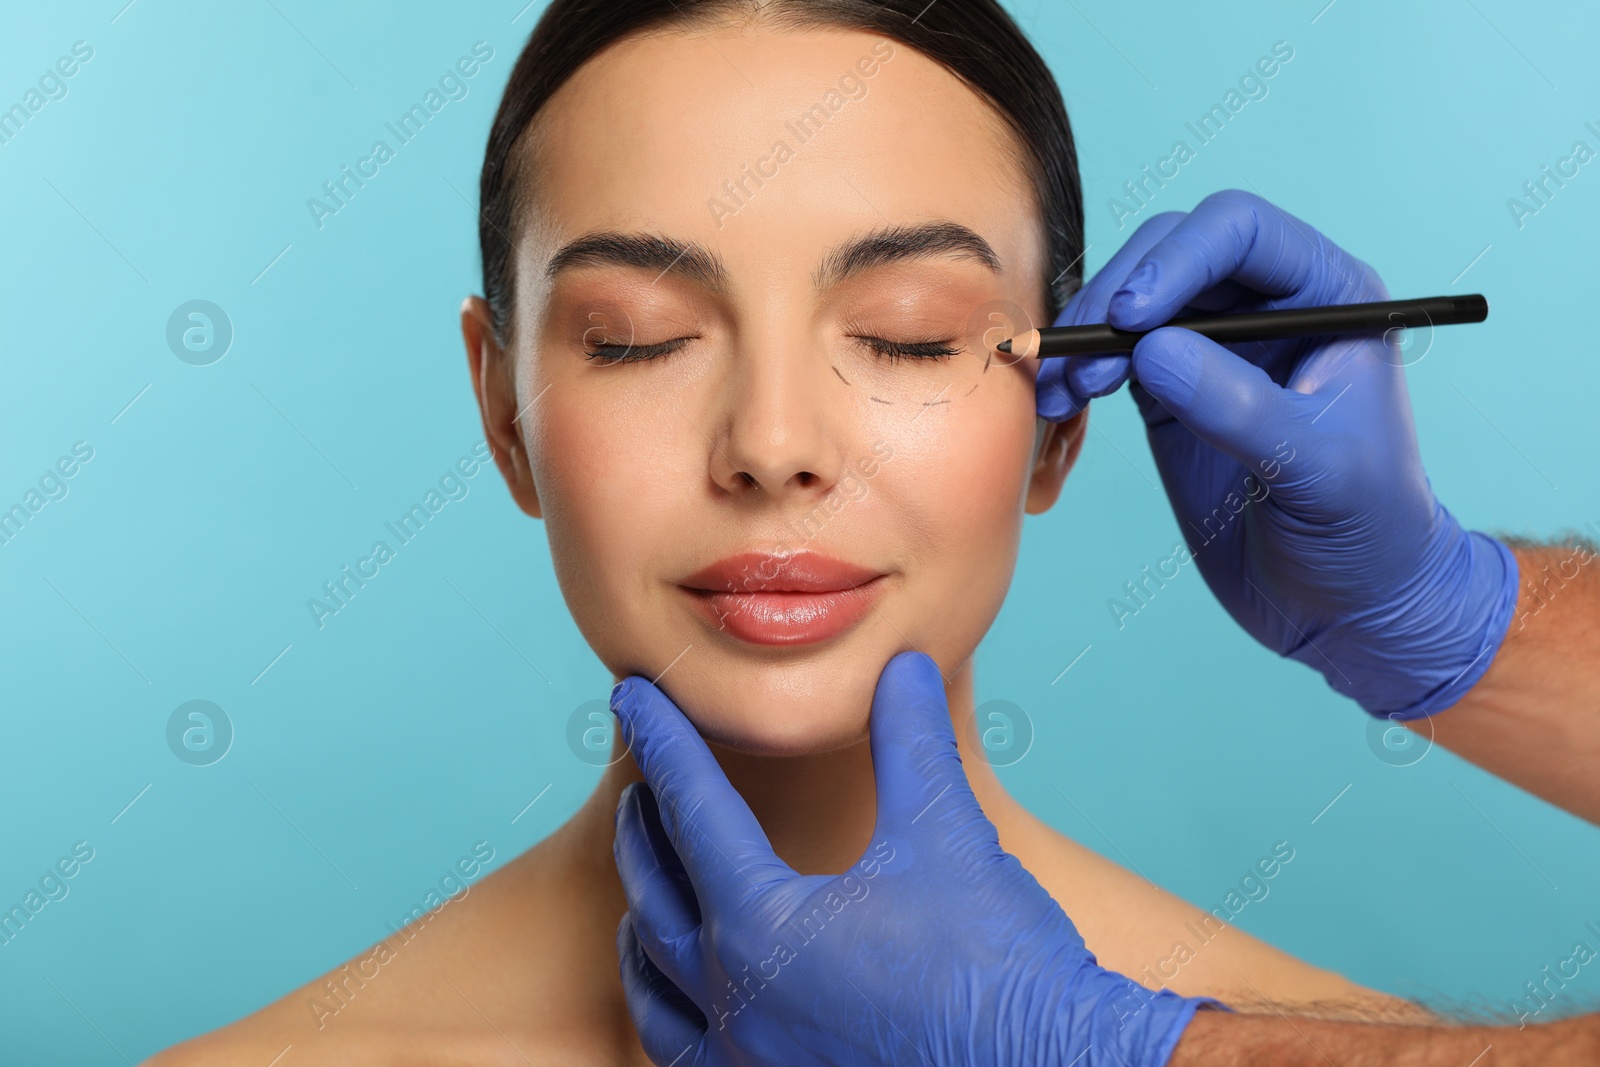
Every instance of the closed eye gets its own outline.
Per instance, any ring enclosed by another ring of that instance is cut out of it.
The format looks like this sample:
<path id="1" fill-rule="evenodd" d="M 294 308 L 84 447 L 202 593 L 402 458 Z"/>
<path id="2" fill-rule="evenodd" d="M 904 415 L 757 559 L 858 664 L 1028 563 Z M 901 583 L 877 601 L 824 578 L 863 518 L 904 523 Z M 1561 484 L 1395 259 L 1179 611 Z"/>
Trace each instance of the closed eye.
<path id="1" fill-rule="evenodd" d="M 907 359 L 924 360 L 944 360 L 960 351 L 959 346 L 953 346 L 949 341 L 898 342 L 870 336 L 855 337 L 877 355 L 891 362 Z"/>
<path id="2" fill-rule="evenodd" d="M 602 364 L 612 364 L 645 361 L 669 354 L 677 350 L 694 338 L 684 337 L 648 345 L 605 343 L 597 343 L 585 351 L 586 359 Z"/>
<path id="3" fill-rule="evenodd" d="M 925 360 L 942 361 L 959 352 L 961 348 L 945 341 L 899 342 L 871 336 L 860 336 L 855 338 L 878 356 L 891 362 L 902 360 Z M 646 361 L 675 352 L 694 338 L 684 337 L 648 345 L 609 343 L 595 343 L 585 354 L 587 359 L 598 363 L 609 364 Z"/>

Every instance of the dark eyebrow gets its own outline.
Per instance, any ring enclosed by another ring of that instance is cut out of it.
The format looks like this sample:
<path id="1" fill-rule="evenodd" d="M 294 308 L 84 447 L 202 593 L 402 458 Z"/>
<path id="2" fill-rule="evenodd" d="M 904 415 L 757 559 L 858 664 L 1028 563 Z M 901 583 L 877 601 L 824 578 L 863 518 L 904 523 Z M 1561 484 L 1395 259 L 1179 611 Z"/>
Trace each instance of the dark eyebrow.
<path id="1" fill-rule="evenodd" d="M 922 257 L 949 256 L 975 259 L 997 274 L 1003 269 L 991 245 L 973 230 L 956 222 L 943 221 L 909 225 L 890 225 L 851 240 L 832 250 L 812 277 L 818 290 L 834 285 L 855 274 L 896 261 Z M 715 292 L 725 291 L 729 275 L 719 256 L 697 244 L 651 234 L 601 231 L 580 236 L 558 250 L 546 266 L 546 277 L 553 277 L 563 270 L 583 266 L 623 266 L 655 271 L 657 280 L 669 270 L 676 270 Z"/>
<path id="2" fill-rule="evenodd" d="M 997 274 L 1002 270 L 998 257 L 988 242 L 968 227 L 954 222 L 942 221 L 909 226 L 891 226 L 877 230 L 838 247 L 829 256 L 812 278 L 818 289 L 827 288 L 858 272 L 903 259 L 949 255 L 975 259 Z"/>
<path id="3" fill-rule="evenodd" d="M 604 265 L 631 267 L 654 271 L 657 280 L 669 270 L 679 271 L 713 291 L 723 291 L 729 275 L 719 257 L 696 244 L 681 242 L 671 238 L 648 234 L 602 231 L 585 235 L 570 242 L 557 251 L 547 265 L 546 276 L 551 278 L 564 269 L 581 266 Z"/>

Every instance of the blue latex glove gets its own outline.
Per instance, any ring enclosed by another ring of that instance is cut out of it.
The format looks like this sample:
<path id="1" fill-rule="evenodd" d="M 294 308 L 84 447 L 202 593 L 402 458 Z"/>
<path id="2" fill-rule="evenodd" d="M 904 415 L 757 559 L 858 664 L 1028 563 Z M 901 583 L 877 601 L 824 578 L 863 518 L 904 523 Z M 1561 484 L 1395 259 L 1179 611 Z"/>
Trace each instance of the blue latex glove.
<path id="1" fill-rule="evenodd" d="M 629 677 L 613 690 L 612 705 L 648 785 L 630 784 L 619 802 L 615 855 L 629 904 L 617 937 L 628 1007 L 647 1054 L 660 1066 L 707 1067 L 736 1064 L 817 1065 L 1164 1065 L 1201 1001 L 1147 988 L 1098 966 L 1069 918 L 1017 859 L 1000 848 L 995 828 L 977 805 L 961 766 L 939 672 L 929 657 L 909 651 L 893 658 L 880 676 L 871 711 L 870 742 L 877 790 L 877 820 L 871 844 L 861 861 L 839 876 L 801 876 L 777 858 L 760 826 L 694 729 L 667 697 L 643 678 Z"/>
<path id="2" fill-rule="evenodd" d="M 1263 645 L 1322 671 L 1330 684 L 1376 716 L 1412 720 L 1456 703 L 1486 670 L 1508 629 L 1518 593 L 1517 562 L 1505 544 L 1466 529 L 1436 500 L 1420 460 L 1402 365 L 1434 341 L 1429 330 L 1412 331 L 1413 352 L 1403 356 L 1396 333 L 1220 346 L 1188 330 L 1160 328 L 1138 343 L 1131 356 L 1133 389 L 1156 462 L 1189 550 L 1209 586 L 1232 617 Z M 1056 325 L 1106 322 L 1127 330 L 1150 330 L 1186 313 L 1264 310 L 1390 299 L 1378 274 L 1302 222 L 1249 192 L 1227 191 L 1208 196 L 1192 213 L 1152 217 L 1068 305 Z M 1129 378 L 1130 356 L 1046 360 L 1037 385 L 1038 411 L 1047 419 L 1061 421 Z"/>

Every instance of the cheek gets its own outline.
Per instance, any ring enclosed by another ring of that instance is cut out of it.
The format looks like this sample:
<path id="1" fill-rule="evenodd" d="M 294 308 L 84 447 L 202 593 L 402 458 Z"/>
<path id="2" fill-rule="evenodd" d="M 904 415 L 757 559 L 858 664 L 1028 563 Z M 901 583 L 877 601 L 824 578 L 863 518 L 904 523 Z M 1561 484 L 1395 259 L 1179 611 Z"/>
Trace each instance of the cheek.
<path id="1" fill-rule="evenodd" d="M 962 540 L 975 536 L 1000 536 L 1010 527 L 1020 530 L 1020 517 L 1037 434 L 1032 376 L 1019 368 L 996 368 L 993 379 L 964 401 L 948 406 L 946 417 L 918 419 L 927 425 L 908 450 L 919 479 L 938 502 L 938 525 L 950 536 Z"/>
<path id="2" fill-rule="evenodd" d="M 945 419 L 919 419 L 917 436 L 897 436 L 895 457 L 884 467 L 885 495 L 898 501 L 904 519 L 907 568 L 913 602 L 906 607 L 913 618 L 925 620 L 932 629 L 922 636 L 932 645 L 942 645 L 956 663 L 971 651 L 998 613 L 1010 583 L 1019 548 L 1026 489 L 1037 435 L 1031 376 L 992 391 L 983 404 L 953 405 Z"/>
<path id="3" fill-rule="evenodd" d="M 655 594 L 648 577 L 661 570 L 659 552 L 674 543 L 670 530 L 685 528 L 685 511 L 694 497 L 681 466 L 691 453 L 689 443 L 677 439 L 674 424 L 659 413 L 609 409 L 580 390 L 558 399 L 558 383 L 547 398 L 552 401 L 526 432 L 526 442 L 557 577 L 574 620 L 603 660 L 610 663 L 616 650 L 640 648 L 644 598 Z"/>
<path id="4" fill-rule="evenodd" d="M 962 506 L 954 509 L 958 518 L 968 516 L 961 525 L 997 533 L 1006 521 L 1019 528 L 1026 483 L 1036 439 L 1034 413 L 1031 407 L 1027 410 L 1016 413 L 1017 417 L 987 420 L 982 424 L 962 427 L 963 432 L 954 435 L 944 460 L 950 496 Z"/>

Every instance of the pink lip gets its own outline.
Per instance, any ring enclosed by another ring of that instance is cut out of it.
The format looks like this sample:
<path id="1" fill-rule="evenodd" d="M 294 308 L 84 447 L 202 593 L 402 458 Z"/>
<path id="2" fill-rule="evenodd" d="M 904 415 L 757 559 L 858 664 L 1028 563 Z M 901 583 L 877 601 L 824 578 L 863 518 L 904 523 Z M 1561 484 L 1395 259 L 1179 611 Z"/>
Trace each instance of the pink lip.
<path id="1" fill-rule="evenodd" d="M 846 631 L 871 609 L 882 587 L 882 573 L 810 551 L 784 557 L 759 552 L 745 552 L 720 560 L 680 582 L 704 617 L 717 628 L 751 644 L 784 645 L 820 642 Z"/>

